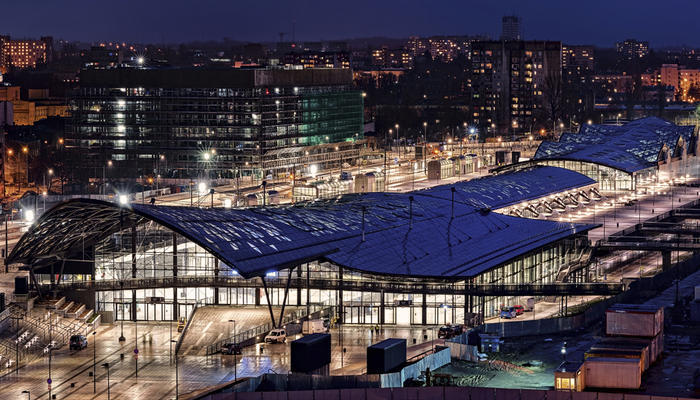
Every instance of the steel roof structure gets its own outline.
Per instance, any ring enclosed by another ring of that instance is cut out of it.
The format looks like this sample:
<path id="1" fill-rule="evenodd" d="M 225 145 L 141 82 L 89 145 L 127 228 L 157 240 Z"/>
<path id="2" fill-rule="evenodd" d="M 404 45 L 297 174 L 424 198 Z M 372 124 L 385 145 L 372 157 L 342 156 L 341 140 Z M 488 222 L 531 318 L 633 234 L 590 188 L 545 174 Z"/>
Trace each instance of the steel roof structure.
<path id="1" fill-rule="evenodd" d="M 121 230 L 150 220 L 176 232 L 202 247 L 246 278 L 254 277 L 314 260 L 327 260 L 347 268 L 369 273 L 453 279 L 472 277 L 543 246 L 591 229 L 595 226 L 520 218 L 503 215 L 459 201 L 452 201 L 423 191 L 408 194 L 378 193 L 347 195 L 335 199 L 283 206 L 236 209 L 216 209 L 134 204 L 124 207 L 105 201 L 78 199 L 61 203 L 44 214 L 21 239 L 8 258 L 9 263 L 37 264 L 66 257 L 81 248 L 86 248 Z"/>
<path id="2" fill-rule="evenodd" d="M 679 144 L 684 143 L 689 144 L 690 149 L 694 148 L 696 138 L 693 134 L 694 126 L 679 126 L 656 117 L 649 117 L 636 120 L 620 126 L 614 125 L 583 125 L 578 133 L 564 133 L 557 142 L 543 141 L 538 148 L 533 160 L 561 159 L 588 162 L 608 166 L 628 173 L 632 173 L 658 165 L 663 159 L 662 149 L 671 149 L 674 157 L 680 156 L 681 148 Z"/>
<path id="3" fill-rule="evenodd" d="M 584 175 L 574 171 L 562 168 L 545 166 L 534 166 L 525 169 L 493 175 L 467 181 L 463 181 L 448 185 L 442 185 L 415 192 L 417 194 L 427 195 L 444 199 L 451 200 L 451 189 L 455 187 L 455 201 L 459 201 L 478 208 L 497 209 L 547 196 L 554 193 L 558 193 L 595 184 L 596 181 Z"/>

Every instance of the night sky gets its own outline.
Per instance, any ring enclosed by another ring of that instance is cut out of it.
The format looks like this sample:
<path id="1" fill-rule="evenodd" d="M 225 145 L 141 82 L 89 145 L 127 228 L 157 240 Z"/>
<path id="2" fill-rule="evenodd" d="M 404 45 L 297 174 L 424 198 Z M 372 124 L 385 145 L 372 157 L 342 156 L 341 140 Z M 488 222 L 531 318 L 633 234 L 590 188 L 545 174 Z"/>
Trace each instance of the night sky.
<path id="1" fill-rule="evenodd" d="M 226 38 L 245 41 L 277 41 L 279 32 L 291 32 L 294 20 L 297 41 L 380 36 L 400 38 L 411 35 L 466 34 L 487 34 L 496 38 L 500 33 L 500 20 L 503 15 L 515 13 L 522 17 L 525 39 L 554 39 L 573 44 L 592 44 L 611 48 L 616 41 L 630 37 L 650 41 L 654 47 L 688 45 L 700 47 L 700 25 L 696 21 L 700 11 L 700 2 L 696 0 L 478 0 L 447 1 L 393 0 L 256 0 L 108 0 L 3 0 L 0 4 L 0 34 L 9 34 L 14 37 L 35 37 L 46 35 L 73 40 L 90 41 L 125 41 L 147 43 L 171 43 Z"/>

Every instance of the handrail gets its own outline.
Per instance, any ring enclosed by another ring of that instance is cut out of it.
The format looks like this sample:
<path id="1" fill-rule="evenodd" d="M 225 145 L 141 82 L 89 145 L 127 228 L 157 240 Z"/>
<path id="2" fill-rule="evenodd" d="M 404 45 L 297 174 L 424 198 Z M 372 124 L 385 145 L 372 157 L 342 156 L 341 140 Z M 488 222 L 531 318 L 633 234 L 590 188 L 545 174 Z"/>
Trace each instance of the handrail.
<path id="1" fill-rule="evenodd" d="M 213 304 L 213 298 L 207 298 L 196 301 L 193 308 L 190 312 L 185 326 L 176 343 L 175 352 L 176 357 L 183 342 L 183 340 L 192 320 L 195 313 L 200 304 L 205 306 L 210 299 Z"/>
<path id="2" fill-rule="evenodd" d="M 469 292 L 474 295 L 481 293 L 489 294 L 493 292 L 504 293 L 510 291 L 514 293 L 552 294 L 569 293 L 574 295 L 589 294 L 607 294 L 613 292 L 620 292 L 622 288 L 610 283 L 557 283 L 535 284 L 525 283 L 519 284 L 431 283 L 394 282 L 348 279 L 344 280 L 315 278 L 308 280 L 310 288 L 338 290 L 409 293 L 446 294 Z M 195 287 L 200 286 L 223 287 L 242 287 L 251 288 L 262 287 L 262 283 L 256 279 L 247 280 L 237 277 L 207 276 L 209 277 L 186 277 L 142 278 L 119 280 L 105 280 L 87 281 L 58 284 L 63 289 L 93 289 L 98 291 L 120 289 L 140 289 L 158 287 Z M 266 278 L 267 287 L 285 288 L 287 284 L 287 279 L 273 278 Z M 303 278 L 291 278 L 290 287 L 306 287 L 307 280 Z"/>
<path id="3" fill-rule="evenodd" d="M 270 321 L 264 324 L 260 325 L 218 341 L 208 346 L 206 350 L 206 355 L 211 355 L 219 352 L 224 344 L 229 343 L 240 343 L 260 335 L 265 334 L 275 328 Z M 283 317 L 278 325 L 282 326 L 296 320 L 301 320 L 315 314 L 321 314 L 325 311 L 331 310 L 335 307 L 324 304 L 315 304 L 309 306 L 309 313 L 307 314 L 306 309 L 295 310 Z"/>

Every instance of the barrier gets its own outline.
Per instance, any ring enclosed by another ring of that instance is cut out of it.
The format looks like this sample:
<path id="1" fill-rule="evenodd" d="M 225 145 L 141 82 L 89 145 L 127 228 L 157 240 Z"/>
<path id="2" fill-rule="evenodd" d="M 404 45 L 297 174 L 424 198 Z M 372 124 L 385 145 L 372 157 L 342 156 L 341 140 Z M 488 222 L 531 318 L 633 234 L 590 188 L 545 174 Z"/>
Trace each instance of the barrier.
<path id="1" fill-rule="evenodd" d="M 414 363 L 406 366 L 397 372 L 384 374 L 380 374 L 380 384 L 382 388 L 402 387 L 404 382 L 408 379 L 419 377 L 428 367 L 432 371 L 450 363 L 451 361 L 450 349 L 446 347 L 436 346 L 436 351 L 432 354 L 426 356 Z"/>
<path id="2" fill-rule="evenodd" d="M 265 400 L 269 399 L 282 400 L 310 399 L 323 400 L 343 400 L 347 399 L 356 400 L 432 400 L 440 399 L 451 400 L 691 400 L 690 398 L 657 396 L 641 394 L 625 393 L 577 392 L 546 390 L 510 389 L 475 387 L 430 387 L 376 388 L 346 388 L 327 390 L 313 390 L 262 392 L 218 392 L 201 396 L 189 397 L 190 399 L 213 400 Z"/>

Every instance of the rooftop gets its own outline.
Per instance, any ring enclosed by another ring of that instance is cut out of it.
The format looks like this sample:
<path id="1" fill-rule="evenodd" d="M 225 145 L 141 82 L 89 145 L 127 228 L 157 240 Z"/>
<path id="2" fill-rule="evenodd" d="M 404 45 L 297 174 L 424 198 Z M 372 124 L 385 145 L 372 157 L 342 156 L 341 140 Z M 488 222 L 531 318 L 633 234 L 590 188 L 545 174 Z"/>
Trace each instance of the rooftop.
<path id="1" fill-rule="evenodd" d="M 630 173 L 655 166 L 665 159 L 662 149 L 671 149 L 673 157 L 681 156 L 682 144 L 689 144 L 689 150 L 694 148 L 694 126 L 679 126 L 656 117 L 648 117 L 629 122 L 623 125 L 583 125 L 578 133 L 564 133 L 557 142 L 543 141 L 532 160 L 560 159 L 581 161 L 604 165 Z"/>

